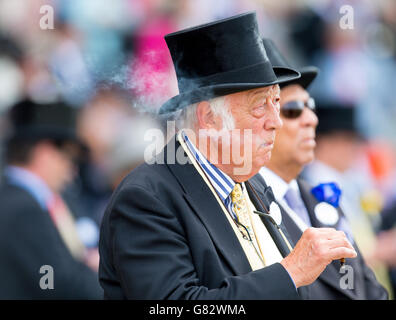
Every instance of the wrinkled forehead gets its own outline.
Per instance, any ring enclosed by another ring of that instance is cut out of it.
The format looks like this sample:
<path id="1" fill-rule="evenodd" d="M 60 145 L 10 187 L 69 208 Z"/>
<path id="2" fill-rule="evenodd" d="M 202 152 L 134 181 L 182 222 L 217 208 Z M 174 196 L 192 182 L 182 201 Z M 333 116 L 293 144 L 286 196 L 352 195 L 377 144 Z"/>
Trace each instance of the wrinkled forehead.
<path id="1" fill-rule="evenodd" d="M 243 91 L 226 96 L 227 100 L 230 102 L 237 102 L 237 101 L 245 103 L 249 103 L 254 101 L 258 99 L 261 100 L 265 99 L 269 97 L 270 98 L 276 97 L 280 95 L 280 89 L 279 85 L 275 85 L 252 89 Z"/>
<path id="2" fill-rule="evenodd" d="M 273 85 L 271 86 L 263 87 L 261 88 L 253 89 L 246 91 L 246 94 L 248 98 L 252 97 L 253 96 L 260 96 L 267 97 L 276 96 L 280 94 L 280 89 L 279 85 Z"/>

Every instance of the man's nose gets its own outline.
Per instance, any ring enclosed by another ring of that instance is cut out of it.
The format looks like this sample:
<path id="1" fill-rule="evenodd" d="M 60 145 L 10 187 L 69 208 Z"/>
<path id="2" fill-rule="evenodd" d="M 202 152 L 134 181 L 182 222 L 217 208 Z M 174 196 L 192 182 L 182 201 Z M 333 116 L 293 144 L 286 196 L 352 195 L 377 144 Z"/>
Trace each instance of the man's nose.
<path id="1" fill-rule="evenodd" d="M 304 108 L 303 113 L 301 116 L 301 119 L 303 126 L 310 126 L 314 128 L 318 125 L 318 118 L 314 112 L 308 108 Z"/>
<path id="2" fill-rule="evenodd" d="M 264 124 L 265 131 L 266 130 L 275 130 L 279 129 L 283 126 L 283 122 L 281 118 L 280 117 L 279 104 L 274 104 L 273 102 L 269 102 L 269 115 L 267 119 Z"/>

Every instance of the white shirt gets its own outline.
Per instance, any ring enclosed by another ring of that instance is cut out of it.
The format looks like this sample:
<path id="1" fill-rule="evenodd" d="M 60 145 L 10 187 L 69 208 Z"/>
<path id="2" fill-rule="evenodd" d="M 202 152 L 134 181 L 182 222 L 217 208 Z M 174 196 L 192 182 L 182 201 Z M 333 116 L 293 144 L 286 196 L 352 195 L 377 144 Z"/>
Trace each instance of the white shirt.
<path id="1" fill-rule="evenodd" d="M 291 209 L 285 200 L 284 197 L 289 188 L 294 189 L 301 198 L 301 194 L 297 182 L 294 178 L 290 183 L 285 182 L 282 178 L 266 167 L 262 167 L 259 172 L 259 173 L 264 179 L 268 186 L 272 188 L 275 197 L 277 201 L 289 215 L 296 224 L 301 230 L 303 232 L 309 227 L 299 216 L 295 211 Z"/>

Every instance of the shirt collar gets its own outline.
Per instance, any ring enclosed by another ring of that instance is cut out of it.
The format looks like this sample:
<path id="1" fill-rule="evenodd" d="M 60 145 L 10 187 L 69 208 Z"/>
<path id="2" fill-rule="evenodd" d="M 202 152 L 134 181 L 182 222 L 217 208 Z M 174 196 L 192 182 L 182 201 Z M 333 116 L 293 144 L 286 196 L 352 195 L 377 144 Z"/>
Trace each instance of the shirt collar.
<path id="1" fill-rule="evenodd" d="M 15 166 L 7 166 L 4 171 L 4 173 L 7 178 L 9 183 L 20 187 L 24 189 L 32 195 L 38 202 L 42 208 L 46 210 L 49 202 L 50 202 L 54 195 L 46 183 L 38 176 L 32 172 L 28 170 L 21 167 Z"/>
<path id="2" fill-rule="evenodd" d="M 299 188 L 296 180 L 294 179 L 289 183 L 285 182 L 284 180 L 271 170 L 266 167 L 262 167 L 259 172 L 259 173 L 264 179 L 268 186 L 272 188 L 275 198 L 279 200 L 280 198 L 282 200 L 289 188 L 291 188 L 299 192 Z"/>
<path id="3" fill-rule="evenodd" d="M 186 144 L 193 155 L 195 159 L 203 170 L 223 202 L 229 197 L 235 185 L 235 183 L 229 176 L 207 160 L 202 154 L 194 145 L 189 139 L 187 135 L 182 131 L 182 136 L 186 143 Z"/>

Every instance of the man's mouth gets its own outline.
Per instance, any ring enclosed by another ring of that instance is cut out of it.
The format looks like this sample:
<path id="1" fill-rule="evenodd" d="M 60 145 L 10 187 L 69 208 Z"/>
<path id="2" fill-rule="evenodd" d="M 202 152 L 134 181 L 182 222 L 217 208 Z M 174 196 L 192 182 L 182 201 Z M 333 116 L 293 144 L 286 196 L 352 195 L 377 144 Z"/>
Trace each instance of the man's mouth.
<path id="1" fill-rule="evenodd" d="M 315 137 L 308 137 L 302 140 L 303 145 L 304 144 L 307 144 L 311 146 L 315 147 L 316 145 Z"/>
<path id="2" fill-rule="evenodd" d="M 260 145 L 260 147 L 265 148 L 273 148 L 274 142 L 273 140 L 266 142 Z"/>

